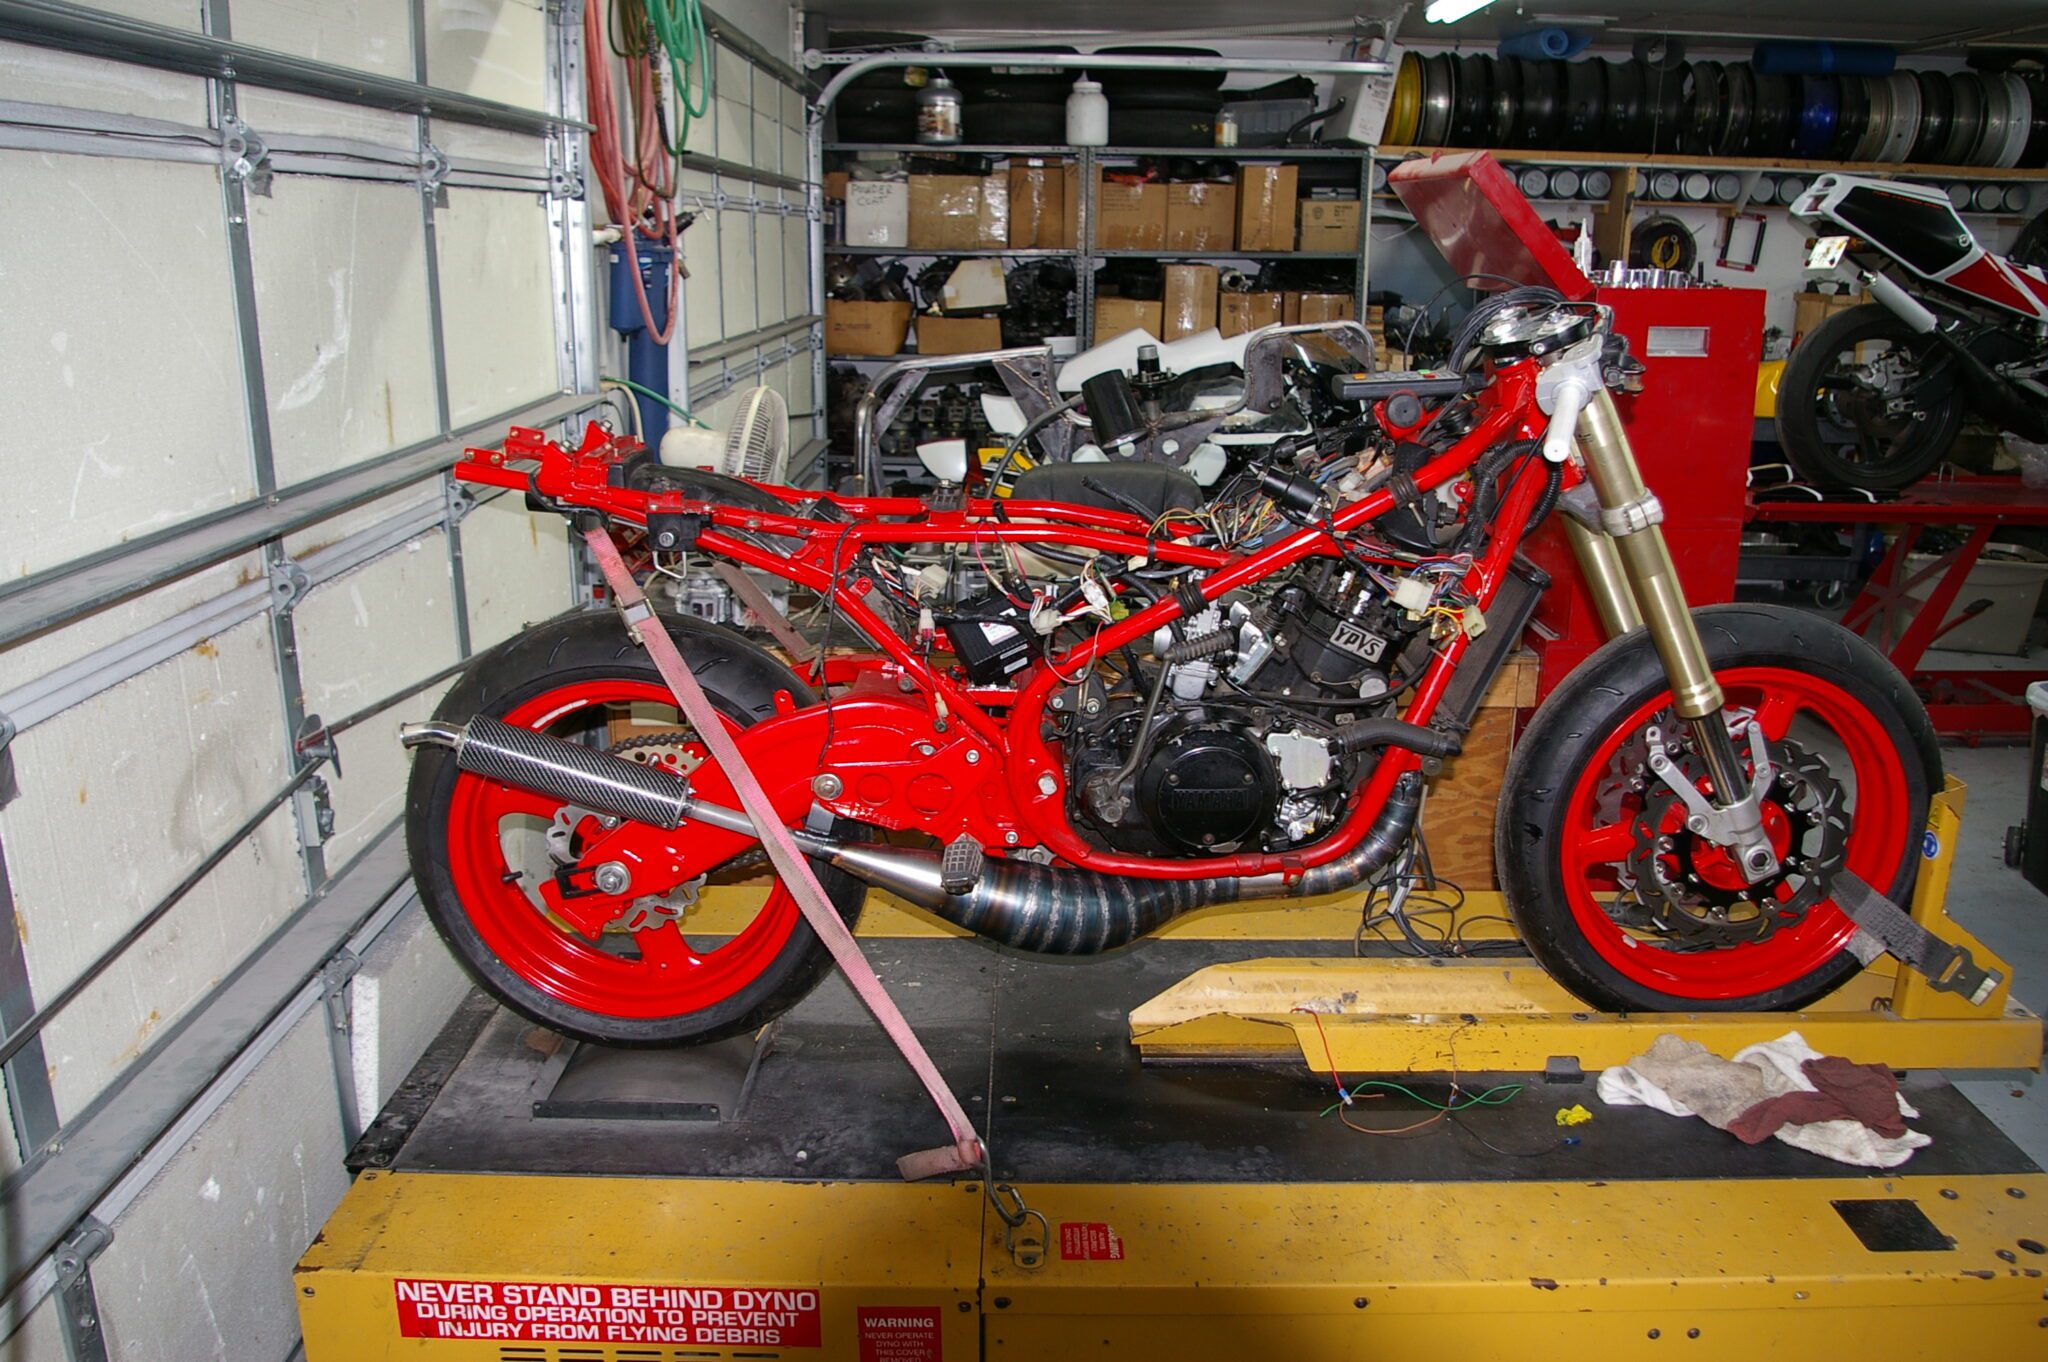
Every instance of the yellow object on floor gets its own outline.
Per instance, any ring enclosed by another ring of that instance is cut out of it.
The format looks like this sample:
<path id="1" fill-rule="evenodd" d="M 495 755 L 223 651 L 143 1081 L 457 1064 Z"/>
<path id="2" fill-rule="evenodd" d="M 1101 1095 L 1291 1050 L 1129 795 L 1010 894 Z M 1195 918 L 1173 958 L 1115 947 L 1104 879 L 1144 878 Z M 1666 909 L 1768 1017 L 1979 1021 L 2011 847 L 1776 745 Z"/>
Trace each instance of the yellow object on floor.
<path id="1" fill-rule="evenodd" d="M 1579 1104 L 1557 1110 L 1555 1118 L 1556 1124 L 1561 1127 L 1577 1126 L 1592 1121 L 1593 1115 L 1587 1108 Z"/>

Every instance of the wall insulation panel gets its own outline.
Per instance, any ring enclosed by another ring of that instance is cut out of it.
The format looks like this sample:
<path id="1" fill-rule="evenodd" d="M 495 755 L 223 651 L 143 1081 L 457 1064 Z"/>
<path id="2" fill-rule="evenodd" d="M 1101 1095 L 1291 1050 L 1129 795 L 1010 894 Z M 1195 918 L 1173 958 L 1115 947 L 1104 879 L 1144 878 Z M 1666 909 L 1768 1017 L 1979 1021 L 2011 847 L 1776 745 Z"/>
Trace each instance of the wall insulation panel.
<path id="1" fill-rule="evenodd" d="M 191 32 L 200 32 L 203 26 L 199 0 L 93 0 L 81 7 L 112 13 Z"/>
<path id="2" fill-rule="evenodd" d="M 539 109 L 545 106 L 547 19 L 542 5 L 528 0 L 425 0 L 425 18 L 428 84 L 515 106 Z"/>
<path id="3" fill-rule="evenodd" d="M 758 290 L 755 275 L 755 251 L 751 228 L 753 215 L 743 210 L 725 210 L 717 214 L 721 260 L 722 316 L 725 336 L 740 335 L 763 325 L 758 307 Z"/>
<path id="4" fill-rule="evenodd" d="M 54 1298 L 48 1298 L 32 1312 L 20 1329 L 0 1345 L 8 1362 L 70 1362 L 63 1339 L 62 1328 Z"/>
<path id="5" fill-rule="evenodd" d="M 0 313 L 0 464 L 9 470 L 10 492 L 0 503 L 0 575 L 23 576 L 251 497 L 253 489 L 218 172 L 206 166 L 0 150 L 0 238 L 10 243 L 0 273 L 8 303 Z"/>
<path id="6" fill-rule="evenodd" d="M 793 220 L 776 213 L 763 212 L 755 216 L 754 248 L 756 265 L 758 325 L 765 327 L 781 323 L 791 315 L 783 265 L 785 253 L 784 232 L 792 223 L 801 230 L 802 219 Z M 778 198 L 774 191 L 768 191 L 763 197 Z"/>
<path id="7" fill-rule="evenodd" d="M 692 226 L 681 237 L 688 277 L 683 281 L 685 347 L 691 349 L 714 344 L 729 332 L 723 321 L 723 273 L 720 255 L 720 214 L 701 211 Z M 709 195 L 715 192 L 713 177 L 703 172 L 685 170 L 678 183 L 684 194 Z"/>
<path id="8" fill-rule="evenodd" d="M 337 1099 L 323 1012 L 317 1008 L 303 1018 L 114 1225 L 114 1239 L 92 1270 L 114 1362 L 179 1362 L 211 1358 L 271 1362 L 289 1355 L 299 1335 L 290 1269 L 346 1189 Z"/>
<path id="9" fill-rule="evenodd" d="M 74 977 L 285 782 L 284 736 L 266 626 L 260 618 L 237 627 L 20 735 L 11 747 L 22 794 L 0 814 L 24 948 L 36 995 L 47 998 Z M 291 843 L 288 811 L 280 811 L 253 840 L 230 857 L 45 1034 L 60 1112 L 71 1117 L 303 897 L 304 886 Z"/>
<path id="10" fill-rule="evenodd" d="M 570 608 L 570 555 L 566 524 L 560 516 L 528 513 L 519 494 L 502 496 L 473 510 L 460 527 L 473 650 L 480 654 L 525 626 Z"/>
<path id="11" fill-rule="evenodd" d="M 308 96 L 244 85 L 237 90 L 238 116 L 260 135 L 286 133 L 304 136 L 350 137 L 412 154 L 416 150 L 418 121 L 414 116 L 387 110 L 349 105 Z"/>
<path id="12" fill-rule="evenodd" d="M 438 427 L 420 190 L 409 184 L 380 184 L 298 176 L 278 176 L 270 196 L 249 199 L 254 277 L 278 486 L 288 486 L 431 437 Z"/>
<path id="13" fill-rule="evenodd" d="M 79 619 L 70 624 L 0 650 L 0 695 L 126 639 L 147 627 L 170 618 L 261 576 L 260 560 L 252 553 L 232 558 Z"/>
<path id="14" fill-rule="evenodd" d="M 366 1115 L 379 1111 L 470 989 L 472 983 L 443 942 L 417 902 L 392 923 L 365 956 L 349 987 L 352 1059 L 358 1110 Z"/>
<path id="15" fill-rule="evenodd" d="M 355 0 L 349 4 L 322 3 L 318 0 L 232 0 L 232 37 L 238 42 L 409 81 L 414 73 L 409 0 Z"/>
<path id="16" fill-rule="evenodd" d="M 550 250 L 545 202 L 533 194 L 450 188 L 447 207 L 436 211 L 437 240 L 452 419 L 457 426 L 483 419 L 558 390 Z"/>
<path id="17" fill-rule="evenodd" d="M 352 713 L 383 699 L 458 659 L 446 536 L 438 530 L 306 594 L 295 612 L 305 708 L 333 718 Z M 430 699 L 415 697 L 364 723 L 340 737 L 342 776 L 329 775 L 335 814 L 335 834 L 326 847 L 329 865 L 338 867 L 400 813 L 407 761 L 395 738 L 399 718 L 417 718 L 431 708 Z"/>
<path id="18" fill-rule="evenodd" d="M 0 86 L 11 100 L 149 117 L 201 127 L 207 122 L 206 82 L 200 78 L 22 44 L 0 43 Z"/>

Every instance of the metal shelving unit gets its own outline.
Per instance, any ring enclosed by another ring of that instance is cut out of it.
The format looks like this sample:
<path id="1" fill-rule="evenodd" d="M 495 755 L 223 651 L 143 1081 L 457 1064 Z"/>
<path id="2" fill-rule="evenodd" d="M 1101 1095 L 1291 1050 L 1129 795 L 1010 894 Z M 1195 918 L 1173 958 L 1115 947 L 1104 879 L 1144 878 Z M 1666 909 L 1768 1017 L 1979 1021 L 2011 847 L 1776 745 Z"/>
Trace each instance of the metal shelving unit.
<path id="1" fill-rule="evenodd" d="M 1372 205 L 1373 149 L 1314 147 L 1085 147 L 1030 145 L 883 143 L 827 142 L 825 153 L 929 156 L 976 155 L 1002 159 L 1041 157 L 1076 160 L 1083 197 L 1077 211 L 1079 243 L 1075 248 L 956 248 L 824 245 L 826 254 L 896 257 L 944 256 L 1029 259 L 1072 258 L 1077 266 L 1075 330 L 1082 349 L 1092 344 L 1097 265 L 1117 259 L 1153 259 L 1196 262 L 1354 261 L 1354 306 L 1361 320 L 1365 315 Z M 1278 161 L 1338 161 L 1355 163 L 1360 212 L 1359 244 L 1354 252 L 1225 250 L 1195 251 L 1108 249 L 1097 246 L 1096 197 L 1103 165 L 1157 158 L 1243 162 Z M 831 356 L 831 362 L 888 362 L 886 357 Z"/>

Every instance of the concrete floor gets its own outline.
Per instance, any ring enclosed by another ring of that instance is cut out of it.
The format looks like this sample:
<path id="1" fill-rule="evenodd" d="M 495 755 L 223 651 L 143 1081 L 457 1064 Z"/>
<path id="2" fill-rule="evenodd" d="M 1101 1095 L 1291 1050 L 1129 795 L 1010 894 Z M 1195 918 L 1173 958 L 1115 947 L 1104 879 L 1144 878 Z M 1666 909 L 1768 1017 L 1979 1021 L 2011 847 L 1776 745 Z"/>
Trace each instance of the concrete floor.
<path id="1" fill-rule="evenodd" d="M 2020 821 L 2026 804 L 2030 751 L 2018 746 L 1943 749 L 1945 767 L 1968 785 L 1962 836 L 1953 871 L 1949 906 L 1951 914 L 2013 966 L 2013 997 L 2036 1012 L 2048 1011 L 2048 898 L 2002 861 L 2006 827 Z M 2048 1168 L 2048 1081 L 2031 1071 L 1991 1071 L 1956 1077 L 1957 1085 L 2037 1163 Z"/>

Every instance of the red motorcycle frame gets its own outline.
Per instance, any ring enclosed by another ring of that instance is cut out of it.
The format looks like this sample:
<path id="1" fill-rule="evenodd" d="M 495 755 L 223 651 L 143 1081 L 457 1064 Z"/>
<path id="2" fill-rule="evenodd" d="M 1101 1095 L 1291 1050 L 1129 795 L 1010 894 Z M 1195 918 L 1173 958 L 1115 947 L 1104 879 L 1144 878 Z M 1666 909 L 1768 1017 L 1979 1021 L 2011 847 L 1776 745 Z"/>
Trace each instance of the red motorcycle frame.
<path id="1" fill-rule="evenodd" d="M 864 546 L 897 543 L 969 545 L 1053 543 L 1205 570 L 1191 589 L 1207 604 L 1311 556 L 1339 556 L 1338 540 L 1395 507 L 1395 492 L 1382 489 L 1336 509 L 1323 527 L 1304 527 L 1255 552 L 1237 553 L 1184 543 L 1180 534 L 1151 535 L 1138 515 L 1060 503 L 1007 501 L 973 498 L 948 511 L 919 498 L 827 496 L 846 520 L 775 514 L 614 485 L 612 470 L 639 445 L 592 426 L 573 453 L 532 430 L 514 430 L 502 451 L 476 451 L 454 471 L 463 480 L 529 491 L 542 502 L 583 508 L 644 529 L 652 515 L 693 521 L 695 550 L 776 575 L 833 599 L 834 607 L 880 652 L 829 657 L 811 675 L 840 692 L 831 700 L 745 731 L 742 744 L 798 761 L 808 752 L 840 779 L 837 794 L 816 790 L 817 802 L 846 817 L 892 829 L 919 829 L 946 841 L 965 832 L 987 847 L 1044 847 L 1065 863 L 1100 872 L 1166 880 L 1279 874 L 1288 880 L 1353 850 L 1402 775 L 1419 768 L 1420 756 L 1396 747 L 1375 765 L 1343 821 L 1320 841 L 1295 851 L 1178 859 L 1131 856 L 1089 844 L 1068 822 L 1065 763 L 1041 734 L 1047 705 L 1056 691 L 1103 656 L 1181 617 L 1188 607 L 1173 592 L 1025 671 L 1014 687 L 967 686 L 898 633 L 864 600 L 871 582 L 839 580 Z M 1536 405 L 1536 361 L 1504 365 L 1478 398 L 1479 418 L 1467 434 L 1413 475 L 1419 493 L 1458 479 L 1484 452 L 1508 440 L 1536 438 L 1548 422 Z M 1496 531 L 1461 583 L 1483 610 L 1491 604 L 1520 542 L 1506 527 L 1523 526 L 1543 487 L 1542 476 L 1518 477 L 1494 515 Z M 589 864 L 643 841 L 637 861 L 675 863 L 671 884 L 693 876 L 746 842 L 734 833 L 708 839 L 680 858 L 660 831 L 627 822 L 583 860 Z M 1470 640 L 1459 630 L 1435 649 L 1401 717 L 1417 725 L 1429 722 Z M 597 894 L 568 904 L 598 926 L 618 913 L 617 903 Z M 796 542 L 786 558 L 764 550 L 734 529 Z M 794 510 L 819 495 L 760 484 Z M 1354 556 L 1398 566 L 1357 545 Z M 1567 464 L 1566 487 L 1581 476 Z M 660 891 L 641 880 L 635 894 Z"/>

